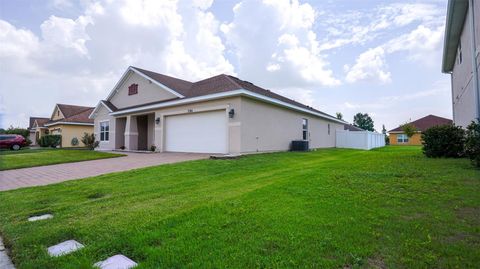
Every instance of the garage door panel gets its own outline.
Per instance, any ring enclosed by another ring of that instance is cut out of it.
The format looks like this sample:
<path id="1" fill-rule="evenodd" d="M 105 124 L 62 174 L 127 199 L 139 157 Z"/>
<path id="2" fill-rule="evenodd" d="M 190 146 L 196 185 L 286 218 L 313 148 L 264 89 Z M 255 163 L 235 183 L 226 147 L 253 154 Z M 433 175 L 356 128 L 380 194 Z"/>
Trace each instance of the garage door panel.
<path id="1" fill-rule="evenodd" d="M 166 151 L 177 152 L 219 153 L 227 153 L 227 120 L 225 111 L 221 110 L 222 111 L 217 111 L 185 114 L 166 117 L 165 129 L 166 139 Z"/>

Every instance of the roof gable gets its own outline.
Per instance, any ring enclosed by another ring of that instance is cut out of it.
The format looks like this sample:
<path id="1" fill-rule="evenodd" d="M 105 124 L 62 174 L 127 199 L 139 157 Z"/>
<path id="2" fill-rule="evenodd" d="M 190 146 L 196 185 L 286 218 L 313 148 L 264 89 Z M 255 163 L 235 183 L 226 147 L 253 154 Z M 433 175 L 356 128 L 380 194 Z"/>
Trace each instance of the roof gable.
<path id="1" fill-rule="evenodd" d="M 434 126 L 444 125 L 448 125 L 453 124 L 452 120 L 437 116 L 433 115 L 429 115 L 409 123 L 417 129 L 417 131 L 418 131 L 422 132 Z M 403 132 L 402 127 L 400 126 L 396 128 L 389 131 L 390 132 Z"/>
<path id="2" fill-rule="evenodd" d="M 50 119 L 51 120 L 57 120 L 61 119 L 65 117 L 63 113 L 58 104 L 56 104 L 53 111 L 51 116 Z"/>
<path id="3" fill-rule="evenodd" d="M 72 123 L 89 124 L 93 124 L 93 120 L 88 117 L 92 112 L 94 108 L 92 107 L 81 106 L 62 104 L 57 104 L 54 110 L 53 114 L 51 118 L 48 122 L 44 122 L 45 126 L 48 126 L 60 123 Z M 60 115 L 56 114 L 59 113 Z"/>
<path id="4" fill-rule="evenodd" d="M 60 110 L 65 118 L 68 118 L 72 116 L 83 112 L 89 109 L 91 109 L 91 107 L 81 106 L 73 105 L 61 104 L 57 104 L 57 106 Z"/>
<path id="5" fill-rule="evenodd" d="M 143 77 L 148 80 L 150 80 L 166 90 L 170 91 L 173 94 L 180 98 L 184 96 L 172 89 L 176 87 L 175 81 L 183 81 L 182 80 L 171 77 L 153 72 L 135 67 L 129 66 L 114 87 L 110 92 L 106 100 L 110 101 L 113 96 L 114 96 L 123 82 L 133 73 L 135 73 Z M 189 83 L 190 82 L 184 81 L 183 82 Z"/>
<path id="6" fill-rule="evenodd" d="M 119 109 L 136 105 L 144 104 L 155 100 L 159 101 L 164 100 L 184 97 L 184 96 L 158 81 L 133 67 L 129 67 L 128 71 L 116 85 L 111 95 L 106 100 Z M 162 75 L 162 78 L 170 78 L 166 80 L 170 84 L 175 79 Z M 159 73 L 156 77 L 160 77 Z M 133 86 L 134 91 L 131 90 Z"/>
<path id="7" fill-rule="evenodd" d="M 94 119 L 99 111 L 102 109 L 100 108 L 104 108 L 109 112 L 114 112 L 118 110 L 111 102 L 103 100 L 101 100 L 95 107 L 91 112 L 89 116 L 87 117 L 90 119 Z"/>
<path id="8" fill-rule="evenodd" d="M 29 128 L 35 128 L 33 127 L 43 126 L 43 122 L 44 123 L 50 120 L 50 118 L 40 117 L 30 117 L 29 120 Z"/>

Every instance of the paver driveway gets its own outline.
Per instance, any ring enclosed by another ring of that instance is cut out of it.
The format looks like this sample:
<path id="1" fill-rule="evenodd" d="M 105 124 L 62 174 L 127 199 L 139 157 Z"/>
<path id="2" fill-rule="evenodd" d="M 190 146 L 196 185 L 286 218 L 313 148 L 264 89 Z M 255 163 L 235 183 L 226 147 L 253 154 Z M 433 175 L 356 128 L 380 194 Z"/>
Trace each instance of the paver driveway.
<path id="1" fill-rule="evenodd" d="M 0 191 L 15 189 L 25 187 L 45 185 L 56 183 L 68 180 L 84 178 L 114 172 L 125 171 L 133 169 L 157 165 L 162 164 L 171 163 L 208 158 L 210 154 L 186 153 L 124 153 L 128 156 L 115 158 L 86 161 L 45 166 L 0 171 Z"/>

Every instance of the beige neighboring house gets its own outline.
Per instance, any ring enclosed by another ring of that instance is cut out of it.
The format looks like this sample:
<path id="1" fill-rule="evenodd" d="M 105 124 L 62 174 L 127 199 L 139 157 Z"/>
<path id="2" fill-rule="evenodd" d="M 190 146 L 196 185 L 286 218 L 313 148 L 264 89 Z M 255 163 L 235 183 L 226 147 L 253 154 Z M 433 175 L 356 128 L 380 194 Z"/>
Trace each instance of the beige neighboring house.
<path id="1" fill-rule="evenodd" d="M 110 150 L 124 148 L 128 150 L 150 150 L 153 145 L 158 152 L 193 152 L 230 154 L 289 150 L 292 140 L 301 140 L 308 141 L 311 148 L 319 148 L 336 147 L 336 130 L 343 130 L 345 122 L 325 113 L 232 76 L 222 74 L 195 82 L 191 82 L 130 66 L 109 94 L 106 99 L 99 102 L 90 116 L 95 122 L 95 133 L 100 143 L 99 150 Z"/>
<path id="2" fill-rule="evenodd" d="M 38 118 L 30 117 L 31 126 L 30 131 L 30 136 L 36 138 L 31 142 L 39 140 L 43 136 L 47 134 L 58 135 L 62 135 L 61 147 L 65 148 L 70 147 L 81 147 L 85 146 L 81 141 L 82 136 L 86 133 L 92 134 L 93 132 L 94 121 L 88 117 L 94 109 L 94 107 L 90 107 L 62 104 L 56 104 L 50 118 Z M 34 135 L 31 134 L 34 129 Z M 75 140 L 78 144 L 73 143 Z"/>
<path id="3" fill-rule="evenodd" d="M 50 118 L 34 117 L 30 117 L 29 120 L 29 129 L 28 127 L 29 133 L 29 138 L 32 143 L 31 145 L 34 146 L 38 145 L 38 139 L 46 133 L 48 133 L 48 128 L 43 125 L 50 120 Z"/>
<path id="4" fill-rule="evenodd" d="M 479 82 L 480 78 L 478 72 L 480 61 L 480 1 L 475 0 L 449 0 L 448 5 L 442 68 L 442 72 L 451 74 L 453 117 L 455 125 L 465 127 L 474 120 L 480 118 L 480 91 Z"/>

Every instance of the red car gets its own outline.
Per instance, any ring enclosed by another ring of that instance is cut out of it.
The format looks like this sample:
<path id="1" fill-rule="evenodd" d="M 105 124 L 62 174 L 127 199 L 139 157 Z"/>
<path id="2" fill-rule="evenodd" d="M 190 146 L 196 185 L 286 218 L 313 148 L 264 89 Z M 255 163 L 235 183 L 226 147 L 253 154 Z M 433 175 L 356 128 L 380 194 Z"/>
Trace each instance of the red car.
<path id="1" fill-rule="evenodd" d="M 8 148 L 14 150 L 18 150 L 22 147 L 26 146 L 26 141 L 24 137 L 20 135 L 8 134 L 4 134 L 0 135 L 0 148 Z"/>

